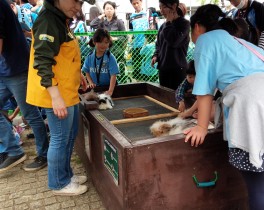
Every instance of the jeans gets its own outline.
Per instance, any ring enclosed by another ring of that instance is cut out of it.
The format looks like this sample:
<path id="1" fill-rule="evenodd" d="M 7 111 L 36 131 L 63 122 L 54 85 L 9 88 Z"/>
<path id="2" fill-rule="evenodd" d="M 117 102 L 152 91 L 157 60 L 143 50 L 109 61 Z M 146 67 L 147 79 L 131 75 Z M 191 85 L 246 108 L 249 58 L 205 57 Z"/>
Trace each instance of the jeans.
<path id="1" fill-rule="evenodd" d="M 73 175 L 72 169 L 70 165 L 71 156 L 73 151 L 74 143 L 78 130 L 78 124 L 79 106 L 78 104 L 67 108 L 68 115 L 65 119 L 60 119 L 54 114 L 53 109 L 45 109 L 48 121 L 50 132 L 50 143 L 48 153 L 48 187 L 53 190 L 58 190 L 63 188 L 71 182 L 71 178 Z"/>
<path id="2" fill-rule="evenodd" d="M 35 136 L 35 140 L 36 148 L 38 156 L 47 157 L 48 145 L 49 145 L 46 127 L 43 120 L 37 107 L 30 105 L 26 103 L 27 74 L 27 71 L 18 75 L 7 77 L 0 77 L 0 111 L 7 100 L 13 95 L 15 98 L 20 109 L 22 114 L 31 127 L 33 131 Z M 0 112 L 0 153 L 7 152 L 9 156 L 16 156 L 25 152 L 23 150 L 17 141 L 10 125 L 10 124 Z"/>

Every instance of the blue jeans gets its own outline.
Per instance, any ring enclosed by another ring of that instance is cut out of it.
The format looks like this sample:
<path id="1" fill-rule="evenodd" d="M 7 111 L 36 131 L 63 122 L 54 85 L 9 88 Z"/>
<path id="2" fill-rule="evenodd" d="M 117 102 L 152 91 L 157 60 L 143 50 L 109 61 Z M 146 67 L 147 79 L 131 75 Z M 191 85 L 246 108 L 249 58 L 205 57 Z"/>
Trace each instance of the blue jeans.
<path id="1" fill-rule="evenodd" d="M 49 145 L 46 127 L 43 120 L 37 107 L 30 105 L 26 103 L 27 76 L 27 72 L 25 72 L 15 76 L 5 77 L 0 77 L 0 111 L 5 103 L 13 94 L 21 111 L 24 117 L 31 127 L 34 133 L 35 137 L 36 148 L 38 156 L 47 157 L 48 145 Z M 25 152 L 23 150 L 17 141 L 14 135 L 10 124 L 0 112 L 0 153 L 7 152 L 9 156 L 16 156 Z"/>
<path id="2" fill-rule="evenodd" d="M 64 119 L 60 119 L 54 114 L 53 109 L 45 109 L 48 121 L 50 132 L 50 143 L 48 153 L 48 187 L 53 190 L 57 190 L 61 189 L 70 183 L 71 179 L 73 175 L 72 169 L 70 165 L 71 156 L 73 151 L 74 143 L 78 130 L 78 126 L 79 104 L 67 108 L 68 116 Z"/>

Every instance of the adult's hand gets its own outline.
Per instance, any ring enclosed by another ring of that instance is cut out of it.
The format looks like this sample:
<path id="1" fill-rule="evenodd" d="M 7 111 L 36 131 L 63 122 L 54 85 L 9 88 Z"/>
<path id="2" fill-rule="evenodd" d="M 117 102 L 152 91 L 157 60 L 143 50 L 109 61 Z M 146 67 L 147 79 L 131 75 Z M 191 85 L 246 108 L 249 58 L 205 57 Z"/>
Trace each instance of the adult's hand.
<path id="1" fill-rule="evenodd" d="M 50 86 L 52 87 L 48 87 L 47 89 L 51 97 L 52 101 L 52 105 L 54 113 L 59 119 L 63 119 L 67 117 L 68 114 L 67 109 L 67 108 L 63 99 L 60 94 L 59 90 L 57 86 Z"/>
<path id="2" fill-rule="evenodd" d="M 154 67 L 154 65 L 157 61 L 157 56 L 154 56 L 151 61 L 151 66 Z"/>
<path id="3" fill-rule="evenodd" d="M 80 79 L 81 83 L 81 86 L 83 91 L 86 91 L 88 87 L 86 78 L 81 72 L 81 81 Z"/>

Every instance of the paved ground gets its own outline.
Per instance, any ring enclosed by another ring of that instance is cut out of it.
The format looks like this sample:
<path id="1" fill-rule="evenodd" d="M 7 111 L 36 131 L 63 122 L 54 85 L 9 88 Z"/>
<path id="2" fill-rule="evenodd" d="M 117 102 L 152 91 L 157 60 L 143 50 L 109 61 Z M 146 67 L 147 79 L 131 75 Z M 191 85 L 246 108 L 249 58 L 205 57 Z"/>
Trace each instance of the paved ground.
<path id="1" fill-rule="evenodd" d="M 91 181 L 89 176 L 86 184 L 88 187 L 88 192 L 79 196 L 54 196 L 47 186 L 47 167 L 37 172 L 26 172 L 21 168 L 23 164 L 21 164 L 5 173 L 0 174 L 0 210 L 18 210 L 22 209 L 47 210 L 66 209 L 79 210 L 105 210 L 105 209 Z M 34 139 L 27 139 L 26 135 L 30 130 L 23 131 L 22 138 L 24 143 L 23 146 L 28 157 L 24 164 L 29 163 L 35 156 L 35 150 Z M 72 166 L 75 174 L 85 175 L 85 170 L 77 155 L 72 155 Z"/>

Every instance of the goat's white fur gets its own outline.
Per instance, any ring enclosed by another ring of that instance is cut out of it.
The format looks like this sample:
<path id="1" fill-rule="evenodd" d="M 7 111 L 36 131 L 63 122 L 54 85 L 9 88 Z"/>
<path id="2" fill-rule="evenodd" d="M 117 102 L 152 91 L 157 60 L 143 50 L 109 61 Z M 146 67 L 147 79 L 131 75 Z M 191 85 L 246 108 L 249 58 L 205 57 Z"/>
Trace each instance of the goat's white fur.
<path id="1" fill-rule="evenodd" d="M 155 122 L 151 125 L 150 130 L 153 135 L 157 137 L 160 136 L 165 136 L 179 134 L 183 133 L 183 131 L 189 128 L 194 126 L 194 124 L 197 124 L 197 120 L 195 119 L 185 119 L 178 117 L 176 117 L 176 118 L 165 121 L 161 121 L 161 120 Z M 212 129 L 214 127 L 210 124 L 209 123 L 208 129 Z"/>
<path id="2" fill-rule="evenodd" d="M 103 93 L 98 95 L 99 101 L 99 107 L 97 107 L 101 110 L 112 109 L 114 105 L 113 101 L 111 97 L 112 96 L 110 96 L 106 94 Z"/>

